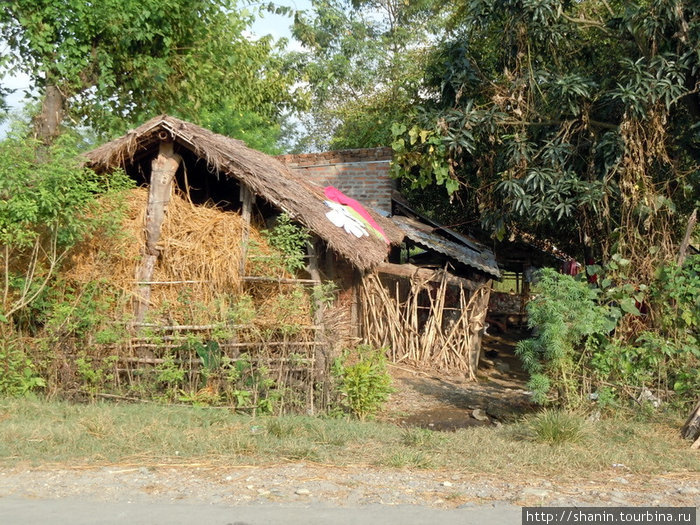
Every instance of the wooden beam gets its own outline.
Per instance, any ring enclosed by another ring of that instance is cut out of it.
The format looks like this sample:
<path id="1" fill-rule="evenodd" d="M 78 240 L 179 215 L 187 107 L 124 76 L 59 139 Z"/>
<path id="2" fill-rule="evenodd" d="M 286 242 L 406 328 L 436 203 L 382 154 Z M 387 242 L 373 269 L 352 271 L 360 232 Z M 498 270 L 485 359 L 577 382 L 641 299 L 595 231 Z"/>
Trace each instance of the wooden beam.
<path id="1" fill-rule="evenodd" d="M 431 269 L 418 267 L 412 264 L 397 264 L 382 262 L 376 268 L 378 273 L 411 279 L 419 279 L 439 283 L 441 280 L 441 271 L 436 271 Z M 460 277 L 447 273 L 446 280 L 449 285 L 461 286 L 468 290 L 472 291 L 478 288 L 480 284 L 465 278 Z"/>
<path id="2" fill-rule="evenodd" d="M 157 245 L 160 238 L 162 225 L 171 195 L 175 174 L 182 159 L 179 155 L 174 153 L 174 146 L 172 140 L 161 140 L 157 157 L 153 160 L 147 207 L 146 221 L 145 225 L 146 243 L 143 250 L 143 256 L 137 272 L 136 280 L 143 284 L 138 285 L 134 305 L 135 323 L 143 322 L 150 303 L 151 284 L 145 284 L 151 281 L 159 253 Z"/>
<path id="3" fill-rule="evenodd" d="M 315 374 L 315 379 L 319 381 L 322 386 L 324 393 L 322 400 L 328 399 L 328 381 L 327 372 L 330 368 L 329 356 L 325 332 L 323 330 L 315 332 L 314 344 L 318 346 L 315 348 L 314 355 L 317 365 L 314 370 Z M 322 278 L 320 270 L 320 240 L 317 236 L 307 240 L 307 247 L 308 263 L 307 270 L 312 280 L 322 283 Z M 318 325 L 323 326 L 325 306 L 321 298 L 317 296 L 314 300 L 314 314 L 313 319 L 314 325 Z M 309 408 L 312 416 L 314 412 L 314 406 L 313 397 L 309 401 Z"/>

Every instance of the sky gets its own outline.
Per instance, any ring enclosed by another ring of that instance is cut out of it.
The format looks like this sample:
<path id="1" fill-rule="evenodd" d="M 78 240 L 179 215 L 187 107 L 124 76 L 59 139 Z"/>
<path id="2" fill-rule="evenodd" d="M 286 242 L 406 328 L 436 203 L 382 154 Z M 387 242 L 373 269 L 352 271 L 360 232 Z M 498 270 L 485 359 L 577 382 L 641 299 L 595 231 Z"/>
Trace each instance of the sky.
<path id="1" fill-rule="evenodd" d="M 252 35 L 258 37 L 270 34 L 276 39 L 285 38 L 289 39 L 288 49 L 300 50 L 300 44 L 292 40 L 290 27 L 293 21 L 293 17 L 272 14 L 263 12 L 261 17 L 256 20 L 251 29 Z M 25 92 L 29 87 L 29 76 L 22 74 L 7 76 L 0 81 L 4 87 L 15 91 L 6 97 L 7 105 L 14 111 L 20 110 L 24 104 Z M 274 3 L 279 6 L 291 7 L 296 10 L 311 10 L 311 0 L 275 0 Z M 7 133 L 8 122 L 3 122 L 0 126 L 0 138 Z M 262 4 L 252 4 L 250 8 L 256 10 Z"/>

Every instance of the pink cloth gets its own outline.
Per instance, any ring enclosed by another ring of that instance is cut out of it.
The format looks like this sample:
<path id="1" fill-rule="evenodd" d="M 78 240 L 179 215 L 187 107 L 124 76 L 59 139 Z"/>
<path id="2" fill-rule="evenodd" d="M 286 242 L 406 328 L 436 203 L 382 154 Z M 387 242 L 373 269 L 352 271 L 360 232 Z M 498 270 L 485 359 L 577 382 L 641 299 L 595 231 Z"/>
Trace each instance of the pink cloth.
<path id="1" fill-rule="evenodd" d="M 359 202 L 347 196 L 333 186 L 328 186 L 324 188 L 324 195 L 330 200 L 337 203 L 348 206 L 354 210 L 382 235 L 386 243 L 390 244 L 386 234 L 371 216 Z"/>

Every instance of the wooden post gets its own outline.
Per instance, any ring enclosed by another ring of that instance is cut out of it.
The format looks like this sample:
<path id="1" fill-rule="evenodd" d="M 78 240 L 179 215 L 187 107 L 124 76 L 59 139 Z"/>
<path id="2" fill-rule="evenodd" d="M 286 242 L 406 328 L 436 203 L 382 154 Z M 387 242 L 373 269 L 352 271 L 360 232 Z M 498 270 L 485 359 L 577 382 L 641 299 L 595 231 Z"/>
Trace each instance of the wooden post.
<path id="1" fill-rule="evenodd" d="M 469 320 L 469 329 L 471 333 L 472 343 L 469 354 L 470 366 L 472 372 L 475 376 L 477 372 L 480 360 L 481 352 L 481 346 L 483 335 L 483 330 L 485 326 L 492 281 L 490 280 L 477 290 L 471 318 Z"/>
<path id="2" fill-rule="evenodd" d="M 174 152 L 174 146 L 172 141 L 163 139 L 160 143 L 158 156 L 153 160 L 145 226 L 146 241 L 142 256 L 141 264 L 137 270 L 136 279 L 138 283 L 134 306 L 135 323 L 142 323 L 148 310 L 150 301 L 151 285 L 146 283 L 151 281 L 159 253 L 158 242 L 160 238 L 162 225 L 171 195 L 174 177 L 182 158 Z"/>
<path id="3" fill-rule="evenodd" d="M 241 255 L 239 269 L 239 273 L 241 277 L 245 276 L 245 269 L 246 265 L 249 240 L 252 209 L 255 200 L 255 196 L 246 185 L 240 182 L 240 200 L 242 204 L 241 213 L 244 225 L 242 234 L 241 245 Z"/>
<path id="4" fill-rule="evenodd" d="M 330 394 L 328 380 L 329 358 L 326 337 L 325 330 L 322 329 L 315 332 L 315 342 L 320 344 L 315 345 L 314 356 L 315 360 L 316 378 L 321 382 L 323 390 L 322 402 L 325 403 L 329 400 Z M 307 252 L 309 259 L 307 270 L 310 275 L 311 279 L 322 283 L 322 279 L 319 266 L 319 240 L 316 238 L 307 241 Z M 315 326 L 323 326 L 324 312 L 325 306 L 321 298 L 317 297 L 314 301 L 314 316 L 313 321 Z M 311 403 L 310 409 L 312 416 L 314 411 L 313 403 Z"/>

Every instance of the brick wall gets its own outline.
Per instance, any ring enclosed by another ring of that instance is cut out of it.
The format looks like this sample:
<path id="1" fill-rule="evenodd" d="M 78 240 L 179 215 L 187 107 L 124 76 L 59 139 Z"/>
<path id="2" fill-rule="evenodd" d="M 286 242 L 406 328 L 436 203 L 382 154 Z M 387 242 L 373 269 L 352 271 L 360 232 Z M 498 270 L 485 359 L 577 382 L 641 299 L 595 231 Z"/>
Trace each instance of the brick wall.
<path id="1" fill-rule="evenodd" d="M 320 186 L 334 186 L 347 195 L 359 201 L 364 205 L 386 211 L 391 211 L 391 193 L 394 186 L 394 181 L 389 175 L 389 166 L 392 154 L 390 148 L 371 148 L 318 153 L 277 156 L 277 159 L 284 163 L 293 171 L 309 179 Z"/>

